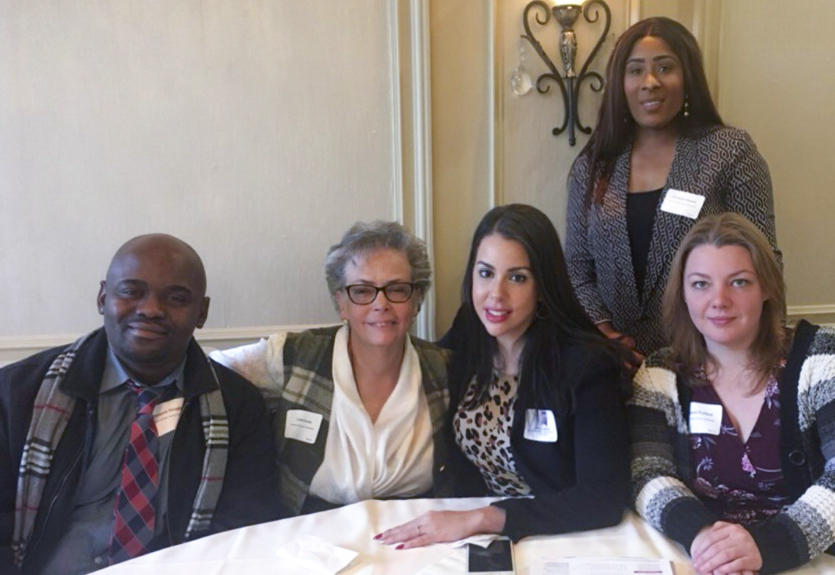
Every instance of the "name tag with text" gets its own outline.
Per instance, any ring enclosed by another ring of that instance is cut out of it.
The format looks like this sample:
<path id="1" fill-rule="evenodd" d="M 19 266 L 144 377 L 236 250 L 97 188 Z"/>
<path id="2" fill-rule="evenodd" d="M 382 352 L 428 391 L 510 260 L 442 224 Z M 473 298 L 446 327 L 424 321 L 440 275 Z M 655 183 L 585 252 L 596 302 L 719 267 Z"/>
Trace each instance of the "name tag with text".
<path id="1" fill-rule="evenodd" d="M 558 432 L 555 417 L 553 411 L 547 410 L 527 409 L 525 416 L 525 427 L 524 438 L 529 440 L 541 442 L 556 442 L 558 438 Z"/>
<path id="2" fill-rule="evenodd" d="M 317 435 L 323 419 L 323 415 L 303 410 L 288 410 L 285 425 L 285 430 L 284 434 L 287 439 L 294 439 L 306 443 L 311 444 L 315 443 Z"/>
<path id="3" fill-rule="evenodd" d="M 692 402 L 690 407 L 689 422 L 690 433 L 695 434 L 700 434 L 719 435 L 721 428 L 723 409 L 722 405 L 696 402 Z"/>
<path id="4" fill-rule="evenodd" d="M 184 402 L 184 398 L 180 397 L 162 403 L 155 406 L 153 415 L 158 437 L 175 430 L 181 414 Z"/>
<path id="5" fill-rule="evenodd" d="M 670 188 L 666 193 L 663 201 L 661 205 L 661 210 L 670 213 L 690 218 L 691 219 L 697 219 L 705 201 L 705 197 L 700 195 Z"/>

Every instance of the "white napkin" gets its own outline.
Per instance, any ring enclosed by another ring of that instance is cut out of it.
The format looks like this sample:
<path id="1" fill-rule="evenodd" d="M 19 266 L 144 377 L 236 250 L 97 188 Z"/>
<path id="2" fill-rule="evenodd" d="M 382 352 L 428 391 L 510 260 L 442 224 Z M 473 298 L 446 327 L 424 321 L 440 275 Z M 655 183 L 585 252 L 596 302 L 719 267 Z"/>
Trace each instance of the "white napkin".
<path id="1" fill-rule="evenodd" d="M 449 546 L 454 548 L 463 547 L 469 544 L 476 545 L 483 548 L 487 548 L 492 542 L 501 536 L 497 534 L 478 534 L 449 544 Z"/>
<path id="2" fill-rule="evenodd" d="M 352 562 L 358 556 L 357 552 L 335 546 L 323 539 L 310 535 L 303 535 L 278 549 L 276 555 L 283 560 L 321 575 L 334 575 Z"/>

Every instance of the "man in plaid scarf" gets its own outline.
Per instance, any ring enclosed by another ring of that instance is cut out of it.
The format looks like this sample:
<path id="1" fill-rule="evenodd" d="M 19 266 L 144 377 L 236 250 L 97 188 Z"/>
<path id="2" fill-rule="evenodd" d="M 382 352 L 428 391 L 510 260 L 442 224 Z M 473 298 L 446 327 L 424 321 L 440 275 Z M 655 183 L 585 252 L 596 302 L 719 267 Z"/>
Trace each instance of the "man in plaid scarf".
<path id="1" fill-rule="evenodd" d="M 205 271 L 198 255 L 189 245 L 169 235 L 153 234 L 130 239 L 114 256 L 96 301 L 105 325 L 70 345 L 49 350 L 0 369 L 0 572 L 58 574 L 87 573 L 119 561 L 218 531 L 278 518 L 277 482 L 271 425 L 261 396 L 250 383 L 206 357 L 191 336 L 195 328 L 202 327 L 208 312 Z M 149 436 L 136 457 L 137 428 Z M 138 395 L 154 397 L 151 404 L 138 404 Z M 129 489 L 125 481 L 138 483 L 141 495 Z M 131 460 L 142 462 L 126 473 Z M 144 522 L 136 528 L 138 515 Z"/>

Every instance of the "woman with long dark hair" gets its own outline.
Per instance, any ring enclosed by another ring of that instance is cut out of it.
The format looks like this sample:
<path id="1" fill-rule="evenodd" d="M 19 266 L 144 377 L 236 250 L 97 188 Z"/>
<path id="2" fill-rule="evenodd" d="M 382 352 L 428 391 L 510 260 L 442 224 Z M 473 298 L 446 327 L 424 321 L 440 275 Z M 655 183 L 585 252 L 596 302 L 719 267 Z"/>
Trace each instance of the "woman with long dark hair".
<path id="1" fill-rule="evenodd" d="M 557 232 L 545 214 L 531 206 L 516 204 L 494 208 L 483 219 L 475 232 L 462 288 L 461 346 L 453 355 L 450 377 L 453 437 L 468 462 L 478 470 L 490 494 L 507 498 L 490 506 L 466 512 L 431 512 L 377 536 L 381 541 L 411 547 L 460 539 L 476 533 L 501 533 L 515 540 L 529 535 L 594 529 L 619 523 L 628 495 L 628 438 L 623 400 L 629 384 L 625 364 L 631 358 L 626 348 L 603 337 L 587 317 L 573 292 Z"/>
<path id="2" fill-rule="evenodd" d="M 747 132 L 724 125 L 711 99 L 697 41 L 683 25 L 662 16 L 638 22 L 620 36 L 607 66 L 607 81 L 596 129 L 570 171 L 566 247 L 569 271 L 580 301 L 601 332 L 612 338 L 619 338 L 644 355 L 665 344 L 660 324 L 661 298 L 673 256 L 682 238 L 697 220 L 711 214 L 734 212 L 746 216 L 764 232 L 777 256 L 772 187 L 768 167 Z"/>

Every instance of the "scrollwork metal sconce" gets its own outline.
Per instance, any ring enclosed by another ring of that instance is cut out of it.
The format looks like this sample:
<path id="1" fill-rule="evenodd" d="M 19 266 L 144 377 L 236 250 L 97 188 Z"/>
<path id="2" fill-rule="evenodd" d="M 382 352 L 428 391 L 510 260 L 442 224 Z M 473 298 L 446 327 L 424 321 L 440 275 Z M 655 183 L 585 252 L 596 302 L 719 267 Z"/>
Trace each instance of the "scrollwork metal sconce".
<path id="1" fill-rule="evenodd" d="M 604 0 L 588 0 L 582 4 L 559 4 L 551 8 L 542 0 L 533 0 L 526 7 L 523 14 L 523 24 L 525 32 L 522 38 L 528 41 L 545 63 L 550 71 L 539 76 L 535 83 L 538 92 L 542 94 L 549 92 L 550 86 L 546 84 L 549 80 L 557 84 L 562 94 L 564 109 L 564 118 L 561 126 L 553 128 L 552 133 L 556 136 L 568 130 L 569 145 L 574 146 L 576 142 L 575 128 L 586 134 L 591 134 L 591 128 L 582 124 L 578 116 L 577 105 L 580 88 L 585 80 L 589 80 L 591 89 L 599 93 L 604 87 L 604 80 L 600 73 L 587 70 L 604 42 L 609 31 L 611 20 L 611 12 Z M 577 42 L 573 27 L 582 12 L 586 22 L 595 23 L 600 19 L 600 8 L 604 12 L 605 19 L 602 33 L 580 70 L 579 74 L 575 72 L 575 65 Z M 559 49 L 565 76 L 562 76 L 533 33 L 530 26 L 530 13 L 535 10 L 537 24 L 544 26 L 553 18 L 560 24 Z"/>

